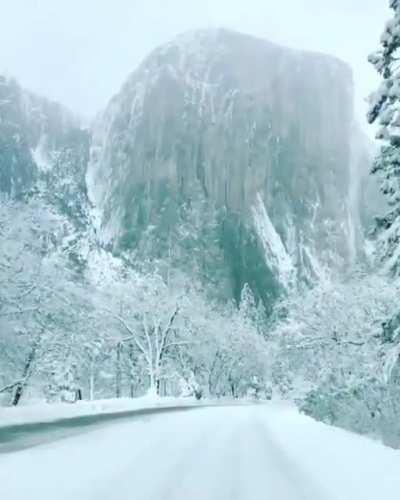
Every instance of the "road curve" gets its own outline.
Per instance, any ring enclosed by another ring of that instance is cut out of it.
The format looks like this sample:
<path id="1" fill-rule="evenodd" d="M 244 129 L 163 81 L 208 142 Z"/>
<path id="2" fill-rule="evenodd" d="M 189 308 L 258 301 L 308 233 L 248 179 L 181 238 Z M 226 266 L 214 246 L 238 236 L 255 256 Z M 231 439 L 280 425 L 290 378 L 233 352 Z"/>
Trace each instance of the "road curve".
<path id="1" fill-rule="evenodd" d="M 199 407 L 197 405 L 182 405 L 180 406 L 173 405 L 151 408 L 147 408 L 124 411 L 104 413 L 89 415 L 76 416 L 44 422 L 26 423 L 4 426 L 0 426 L 0 454 L 17 451 L 48 443 L 79 434 L 105 426 L 126 420 L 139 419 L 151 415 L 166 413 L 185 411 Z"/>

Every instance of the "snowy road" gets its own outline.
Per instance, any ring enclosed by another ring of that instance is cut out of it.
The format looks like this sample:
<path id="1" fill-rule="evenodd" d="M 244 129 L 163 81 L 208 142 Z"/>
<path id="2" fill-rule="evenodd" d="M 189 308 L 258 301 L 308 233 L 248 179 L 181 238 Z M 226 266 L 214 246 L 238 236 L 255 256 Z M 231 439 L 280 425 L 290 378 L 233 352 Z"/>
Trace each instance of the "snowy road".
<path id="1" fill-rule="evenodd" d="M 400 452 L 389 449 L 373 441 L 316 422 L 297 413 L 294 409 L 280 405 L 268 405 L 197 408 L 190 411 L 147 415 L 131 420 L 125 420 L 55 442 L 12 453 L 0 455 L 0 498 L 8 500 L 260 500 L 393 500 L 399 498 L 400 484 Z"/>

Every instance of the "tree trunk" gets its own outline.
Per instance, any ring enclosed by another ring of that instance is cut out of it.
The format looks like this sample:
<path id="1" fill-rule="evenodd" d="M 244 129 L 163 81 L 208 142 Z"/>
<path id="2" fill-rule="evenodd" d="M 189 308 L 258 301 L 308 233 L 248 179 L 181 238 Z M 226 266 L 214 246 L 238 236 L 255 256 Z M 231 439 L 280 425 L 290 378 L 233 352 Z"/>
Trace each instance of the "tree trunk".
<path id="1" fill-rule="evenodd" d="M 93 369 L 91 368 L 89 380 L 89 397 L 90 401 L 93 401 L 94 397 L 94 376 Z"/>
<path id="2" fill-rule="evenodd" d="M 159 381 L 154 372 L 153 368 L 151 367 L 149 367 L 150 386 L 149 391 L 151 394 L 158 395 L 159 387 Z"/>
<path id="3" fill-rule="evenodd" d="M 18 384 L 14 394 L 13 396 L 12 403 L 13 406 L 17 406 L 23 394 L 23 391 L 25 386 L 25 382 L 21 382 L 23 383 Z"/>
<path id="4" fill-rule="evenodd" d="M 25 363 L 21 380 L 17 385 L 11 402 L 13 406 L 17 406 L 22 396 L 28 381 L 31 374 L 32 366 L 35 359 L 36 353 L 39 346 L 41 334 L 33 344 L 25 362 Z"/>
<path id="5" fill-rule="evenodd" d="M 116 358 L 116 398 L 120 398 L 121 396 L 121 360 L 122 348 L 122 344 L 120 341 L 117 345 Z"/>
<path id="6" fill-rule="evenodd" d="M 135 380 L 134 365 L 135 359 L 134 350 L 134 346 L 133 344 L 129 344 L 129 350 L 130 370 L 129 375 L 130 379 L 129 383 L 130 393 L 130 397 L 134 399 L 135 391 Z"/>

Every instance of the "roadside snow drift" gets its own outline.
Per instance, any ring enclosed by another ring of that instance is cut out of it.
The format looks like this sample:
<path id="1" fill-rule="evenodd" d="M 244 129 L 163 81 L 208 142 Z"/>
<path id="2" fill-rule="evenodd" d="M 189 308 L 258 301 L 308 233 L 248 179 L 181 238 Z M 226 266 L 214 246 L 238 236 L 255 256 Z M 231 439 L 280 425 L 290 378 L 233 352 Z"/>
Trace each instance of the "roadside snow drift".
<path id="1" fill-rule="evenodd" d="M 135 398 L 112 398 L 100 400 L 88 401 L 80 401 L 73 403 L 56 403 L 50 404 L 46 403 L 30 404 L 25 406 L 21 405 L 14 407 L 0 407 L 0 427 L 14 425 L 20 425 L 34 423 L 50 422 L 77 417 L 95 415 L 119 413 L 130 411 L 159 408 L 166 408 L 174 406 L 181 406 L 194 405 L 195 401 L 191 398 L 158 397 L 151 395 Z"/>

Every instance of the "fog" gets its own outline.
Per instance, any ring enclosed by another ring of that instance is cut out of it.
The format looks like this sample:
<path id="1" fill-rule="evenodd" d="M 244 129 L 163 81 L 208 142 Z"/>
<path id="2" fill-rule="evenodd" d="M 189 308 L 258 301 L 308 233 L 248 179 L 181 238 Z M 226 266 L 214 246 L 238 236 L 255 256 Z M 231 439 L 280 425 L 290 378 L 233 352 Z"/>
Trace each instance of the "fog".
<path id="1" fill-rule="evenodd" d="M 320 51 L 338 56 L 348 62 L 353 67 L 356 89 L 356 108 L 360 121 L 364 122 L 365 98 L 375 87 L 378 79 L 366 59 L 369 52 L 376 49 L 380 33 L 389 14 L 386 0 L 336 0 L 332 2 L 317 0 L 68 0 L 14 0 L 10 2 L 2 1 L 0 25 L 0 72 L 16 77 L 23 86 L 63 103 L 75 112 L 89 118 L 106 105 L 107 101 L 149 51 L 182 31 L 207 27 L 226 27 L 258 36 L 293 47 Z"/>

